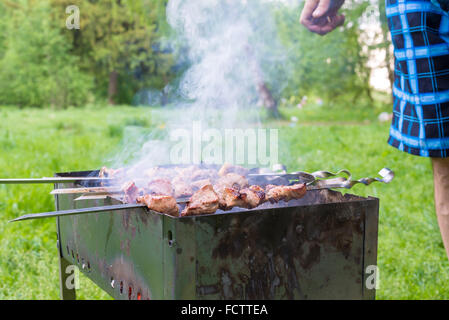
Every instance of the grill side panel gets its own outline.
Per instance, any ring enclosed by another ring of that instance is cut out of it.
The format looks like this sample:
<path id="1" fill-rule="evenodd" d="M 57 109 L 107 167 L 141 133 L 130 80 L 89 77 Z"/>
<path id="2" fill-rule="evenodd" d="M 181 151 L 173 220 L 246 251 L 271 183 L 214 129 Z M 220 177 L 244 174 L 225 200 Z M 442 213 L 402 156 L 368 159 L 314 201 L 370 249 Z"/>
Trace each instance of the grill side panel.
<path id="1" fill-rule="evenodd" d="M 376 281 L 378 281 L 379 277 L 377 266 L 378 235 L 379 207 L 379 200 L 375 198 L 370 198 L 371 201 L 365 203 L 365 232 L 364 237 L 365 241 L 364 246 L 364 265 L 363 298 L 367 300 L 375 300 L 376 291 L 376 287 L 372 288 L 373 282 L 376 286 Z M 370 285 L 370 287 L 367 286 L 367 281 Z M 373 271 L 375 274 L 373 280 Z"/>
<path id="2" fill-rule="evenodd" d="M 166 242 L 164 245 L 164 256 L 165 286 L 165 299 L 196 299 L 197 295 L 196 290 L 197 272 L 196 274 L 198 252 L 201 248 L 195 240 L 195 236 L 197 233 L 197 227 L 195 222 L 195 218 L 179 219 L 174 219 L 164 215 L 164 234 L 166 237 Z"/>
<path id="3" fill-rule="evenodd" d="M 63 258 L 76 267 L 115 299 L 165 299 L 164 291 L 163 246 L 164 241 L 162 216 L 139 208 L 130 210 L 104 213 L 78 215 L 58 218 L 59 232 L 59 241 Z M 73 196 L 68 195 L 67 197 L 58 196 L 60 210 L 116 204 L 117 201 L 109 198 L 101 200 L 73 201 Z"/>
<path id="4" fill-rule="evenodd" d="M 316 205 L 302 207 L 273 209 L 267 211 L 204 217 L 197 219 L 195 236 L 197 249 L 197 293 L 199 299 L 357 299 L 368 298 L 364 285 L 365 246 L 369 246 L 373 239 L 365 239 L 365 215 L 367 207 L 364 201 Z"/>

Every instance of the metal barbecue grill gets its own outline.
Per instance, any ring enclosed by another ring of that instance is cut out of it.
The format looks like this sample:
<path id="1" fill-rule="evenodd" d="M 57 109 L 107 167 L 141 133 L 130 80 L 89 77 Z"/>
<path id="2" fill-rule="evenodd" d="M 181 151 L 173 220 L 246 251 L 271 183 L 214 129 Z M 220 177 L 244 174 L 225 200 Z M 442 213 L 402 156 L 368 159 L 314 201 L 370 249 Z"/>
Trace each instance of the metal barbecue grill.
<path id="1" fill-rule="evenodd" d="M 57 217 L 58 246 L 60 257 L 60 286 L 62 299 L 76 299 L 76 293 L 65 285 L 69 275 L 65 269 L 70 265 L 77 265 L 84 274 L 115 299 L 339 299 L 375 299 L 375 289 L 368 289 L 365 284 L 367 276 L 366 267 L 377 264 L 377 235 L 379 200 L 371 197 L 366 198 L 325 189 L 309 190 L 304 198 L 273 204 L 267 202 L 254 209 L 243 209 L 235 208 L 231 211 L 206 215 L 175 218 L 143 208 L 129 208 L 107 213 L 94 213 Z M 56 208 L 60 210 L 87 208 L 122 204 L 120 199 L 109 196 L 93 197 L 75 201 L 79 194 L 55 194 Z M 97 171 L 60 173 L 57 177 L 96 177 Z M 55 189 L 81 187 L 77 182 L 55 183 Z M 89 181 L 87 187 L 98 186 L 98 181 Z"/>

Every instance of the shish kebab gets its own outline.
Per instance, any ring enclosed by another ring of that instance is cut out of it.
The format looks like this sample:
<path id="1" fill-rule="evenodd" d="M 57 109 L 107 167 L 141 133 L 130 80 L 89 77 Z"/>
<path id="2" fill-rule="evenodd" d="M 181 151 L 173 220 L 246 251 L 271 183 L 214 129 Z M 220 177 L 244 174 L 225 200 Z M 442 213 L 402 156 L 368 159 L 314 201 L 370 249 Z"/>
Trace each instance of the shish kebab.
<path id="1" fill-rule="evenodd" d="M 234 207 L 253 208 L 266 201 L 277 202 L 281 200 L 300 199 L 306 192 L 305 184 L 297 184 L 290 186 L 280 186 L 268 185 L 264 188 L 256 185 L 250 186 L 247 179 L 242 175 L 236 173 L 248 174 L 245 168 L 236 166 L 224 165 L 219 171 L 208 169 L 199 169 L 194 167 L 184 168 L 153 168 L 145 175 L 154 178 L 144 187 L 138 188 L 134 181 L 126 182 L 122 187 L 123 195 L 122 202 L 130 205 L 122 208 L 127 208 L 134 205 L 143 206 L 155 211 L 177 217 L 183 216 L 215 213 L 218 209 L 229 210 Z M 113 177 L 119 180 L 121 171 L 104 168 L 100 172 L 100 177 Z M 42 217 L 56 216 L 52 212 L 39 215 L 26 215 L 13 221 Z M 181 213 L 177 204 L 186 204 Z M 70 209 L 64 213 L 68 215 L 77 213 Z M 95 189 L 101 192 L 103 187 L 99 187 Z M 116 210 L 120 207 L 109 207 Z"/>
<path id="2" fill-rule="evenodd" d="M 314 181 L 316 177 L 325 178 L 336 174 L 323 171 L 312 174 L 301 173 L 305 183 L 296 183 L 292 185 L 266 185 L 265 188 L 257 185 L 249 185 L 248 180 L 242 174 L 247 175 L 247 168 L 225 164 L 218 172 L 214 170 L 193 168 L 153 168 L 146 175 L 156 177 L 144 188 L 138 188 L 133 181 L 126 182 L 120 190 L 124 195 L 122 199 L 123 205 L 109 206 L 61 211 L 26 215 L 13 220 L 14 221 L 84 213 L 103 212 L 138 207 L 146 207 L 152 210 L 170 215 L 175 217 L 179 217 L 214 213 L 219 209 L 226 211 L 235 207 L 248 208 L 254 208 L 267 201 L 274 203 L 282 200 L 287 201 L 303 197 L 307 190 L 313 189 L 334 188 L 342 187 L 349 188 L 356 183 L 369 184 L 374 181 L 389 183 L 394 176 L 392 171 L 384 168 L 380 173 L 383 179 L 375 178 L 368 178 L 355 181 L 349 179 L 341 178 Z M 114 170 L 103 167 L 98 178 L 119 178 L 123 173 L 122 169 Z M 167 173 L 173 176 L 173 170 L 177 171 L 177 175 L 171 179 L 167 179 Z M 180 213 L 178 204 L 187 204 Z M 294 173 L 293 177 L 298 178 L 298 173 Z M 277 176 L 282 176 L 282 174 L 267 174 Z M 261 176 L 256 174 L 247 176 Z"/>

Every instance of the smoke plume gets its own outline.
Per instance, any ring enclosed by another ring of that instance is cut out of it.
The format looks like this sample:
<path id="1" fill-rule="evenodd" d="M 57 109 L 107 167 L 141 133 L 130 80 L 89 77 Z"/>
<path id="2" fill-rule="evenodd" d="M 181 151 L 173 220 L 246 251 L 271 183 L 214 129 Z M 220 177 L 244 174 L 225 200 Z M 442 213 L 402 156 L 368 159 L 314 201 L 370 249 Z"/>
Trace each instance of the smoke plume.
<path id="1" fill-rule="evenodd" d="M 274 94 L 283 86 L 277 80 L 288 72 L 286 55 L 278 39 L 275 21 L 271 10 L 266 8 L 274 2 L 257 0 L 169 0 L 167 7 L 167 21 L 175 33 L 176 41 L 182 49 L 179 54 L 188 61 L 190 66 L 179 81 L 178 94 L 183 99 L 175 104 L 176 111 L 168 110 L 164 119 L 166 135 L 155 139 L 154 135 L 126 138 L 125 145 L 140 144 L 141 148 L 126 148 L 125 153 L 129 153 L 131 149 L 135 150 L 131 164 L 132 171 L 137 175 L 150 166 L 170 163 L 170 149 L 174 142 L 170 140 L 170 133 L 180 128 L 190 130 L 190 137 L 185 137 L 190 144 L 196 139 L 200 139 L 191 129 L 194 124 L 200 123 L 203 131 L 212 128 L 222 132 L 233 127 L 243 129 L 260 126 L 259 114 L 263 103 L 262 98 L 264 94 L 262 84 Z M 124 157 L 119 157 L 117 163 L 122 161 Z"/>

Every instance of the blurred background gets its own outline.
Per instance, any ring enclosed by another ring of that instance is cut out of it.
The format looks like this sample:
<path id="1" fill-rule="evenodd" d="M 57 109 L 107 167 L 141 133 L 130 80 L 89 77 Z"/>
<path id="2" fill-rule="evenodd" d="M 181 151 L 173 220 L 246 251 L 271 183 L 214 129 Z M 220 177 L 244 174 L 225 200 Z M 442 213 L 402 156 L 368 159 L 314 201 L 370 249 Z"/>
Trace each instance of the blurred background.
<path id="1" fill-rule="evenodd" d="M 2 0 L 0 4 L 0 61 L 1 75 L 0 104 L 21 107 L 34 107 L 59 109 L 97 104 L 165 106 L 176 99 L 176 83 L 193 62 L 189 60 L 189 46 L 167 23 L 166 12 L 167 0 L 120 1 L 114 0 L 91 1 L 55 0 L 33 1 L 20 1 Z M 389 92 L 393 75 L 391 51 L 386 24 L 382 23 L 384 7 L 384 1 L 347 1 L 345 6 L 346 24 L 337 31 L 325 37 L 312 35 L 298 24 L 302 1 L 274 0 L 266 1 L 243 0 L 239 1 L 224 1 L 220 9 L 225 10 L 239 5 L 246 9 L 254 10 L 250 20 L 268 46 L 271 40 L 273 52 L 265 54 L 279 56 L 282 47 L 282 58 L 277 59 L 278 69 L 258 61 L 263 72 L 277 73 L 277 78 L 270 75 L 264 79 L 267 91 L 277 106 L 296 106 L 318 99 L 323 103 L 342 101 L 353 103 L 362 99 L 367 103 L 373 103 L 379 96 L 379 92 Z M 79 9 L 79 29 L 69 29 L 65 22 L 73 23 L 65 8 L 75 4 Z M 260 17 L 268 14 L 275 24 L 269 31 Z M 288 67 L 289 72 L 280 75 L 279 69 Z"/>
<path id="2" fill-rule="evenodd" d="M 392 109 L 391 86 L 394 73 L 392 50 L 386 22 L 384 1 L 347 0 L 342 11 L 346 16 L 345 25 L 323 37 L 312 34 L 299 24 L 302 0 L 231 0 L 215 2 L 215 6 L 198 12 L 186 11 L 190 19 L 212 17 L 198 22 L 196 31 L 203 34 L 194 41 L 180 13 L 170 21 L 180 1 L 154 0 L 0 0 L 0 177 L 7 178 L 51 176 L 56 172 L 94 169 L 112 164 L 134 140 L 134 149 L 139 148 L 140 137 L 165 130 L 165 118 L 178 114 L 178 108 L 193 99 L 184 85 L 192 78 L 192 66 L 202 65 L 200 77 L 217 71 L 213 58 L 210 64 L 199 64 L 203 42 L 209 31 L 215 41 L 205 47 L 231 50 L 241 44 L 238 27 L 228 42 L 226 25 L 213 21 L 226 21 L 235 14 L 244 14 L 252 32 L 237 59 L 251 64 L 251 72 L 234 68 L 232 76 L 251 91 L 241 103 L 255 108 L 263 127 L 279 128 L 281 147 L 280 161 L 290 169 L 307 171 L 348 169 L 358 178 L 375 175 L 384 166 L 396 171 L 396 179 L 389 185 L 356 186 L 351 193 L 380 197 L 379 256 L 380 288 L 377 295 L 379 299 L 428 299 L 449 298 L 449 269 L 434 213 L 430 162 L 426 159 L 407 155 L 387 146 L 387 141 Z M 8 220 L 26 213 L 54 211 L 54 201 L 49 194 L 53 186 L 0 186 L 0 299 L 57 299 L 59 294 L 55 220 L 7 224 Z M 106 294 L 82 277 L 79 299 L 108 299 Z M 71 4 L 79 8 L 79 28 L 74 27 L 73 11 L 65 11 Z"/>

